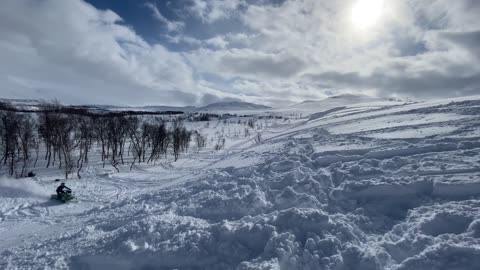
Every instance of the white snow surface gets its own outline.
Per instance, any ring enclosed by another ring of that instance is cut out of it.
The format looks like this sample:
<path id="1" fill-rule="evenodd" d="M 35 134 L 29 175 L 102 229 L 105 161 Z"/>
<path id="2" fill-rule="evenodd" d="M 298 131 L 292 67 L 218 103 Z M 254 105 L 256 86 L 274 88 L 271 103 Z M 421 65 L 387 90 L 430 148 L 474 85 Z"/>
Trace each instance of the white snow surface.
<path id="1" fill-rule="evenodd" d="M 369 105 L 365 103 L 340 107 L 310 109 L 303 119 L 267 123 L 261 132 L 263 140 L 257 145 L 249 138 L 227 140 L 226 149 L 216 152 L 209 149 L 184 155 L 177 163 L 165 159 L 154 165 L 137 165 L 130 171 L 128 166 L 120 167 L 120 174 L 92 159 L 85 170 L 83 179 L 71 179 L 65 183 L 76 192 L 77 202 L 62 204 L 48 200 L 48 194 L 58 185 L 56 171 L 38 169 L 35 179 L 24 180 L 1 178 L 0 186 L 0 269 L 302 269 L 361 270 L 382 269 L 399 270 L 480 269 L 480 96 L 410 104 L 388 103 Z M 201 130 L 213 134 L 222 127 L 213 123 Z"/>

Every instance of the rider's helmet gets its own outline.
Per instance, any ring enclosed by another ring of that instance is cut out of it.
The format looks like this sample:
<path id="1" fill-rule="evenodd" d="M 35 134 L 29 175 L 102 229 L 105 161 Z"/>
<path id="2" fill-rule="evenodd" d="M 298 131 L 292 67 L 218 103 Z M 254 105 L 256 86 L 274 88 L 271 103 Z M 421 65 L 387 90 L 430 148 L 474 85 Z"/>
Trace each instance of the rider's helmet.
<path id="1" fill-rule="evenodd" d="M 61 183 L 61 186 L 65 186 L 65 183 Z"/>

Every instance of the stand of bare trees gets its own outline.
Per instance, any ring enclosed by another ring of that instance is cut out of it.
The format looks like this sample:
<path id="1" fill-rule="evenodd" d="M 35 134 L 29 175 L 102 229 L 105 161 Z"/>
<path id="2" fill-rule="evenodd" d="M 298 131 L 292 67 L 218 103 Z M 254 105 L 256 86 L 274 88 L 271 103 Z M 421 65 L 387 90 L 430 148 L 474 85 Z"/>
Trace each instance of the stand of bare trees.
<path id="1" fill-rule="evenodd" d="M 124 117 L 116 117 L 112 118 L 108 118 L 104 123 L 99 123 L 102 125 L 107 124 L 104 128 L 106 135 L 106 139 L 105 141 L 107 146 L 106 149 L 106 155 L 104 158 L 104 165 L 105 163 L 105 159 L 109 159 L 111 165 L 119 172 L 118 166 L 120 163 L 124 164 L 124 152 L 125 146 L 129 132 L 130 127 L 134 123 L 138 123 L 131 120 L 135 119 L 137 122 L 137 118 L 133 118 L 129 119 Z"/>
<path id="2" fill-rule="evenodd" d="M 18 177 L 25 177 L 28 169 L 36 166 L 41 145 L 45 152 L 43 157 L 47 168 L 51 166 L 58 166 L 67 178 L 73 173 L 75 168 L 77 176 L 81 179 L 81 170 L 89 161 L 89 155 L 93 150 L 96 145 L 104 165 L 108 163 L 119 172 L 118 164 L 124 164 L 127 156 L 132 167 L 134 163 L 155 162 L 171 153 L 176 161 L 182 152 L 187 152 L 193 133 L 187 130 L 182 120 L 178 118 L 170 124 L 160 117 L 146 119 L 139 116 L 114 115 L 104 114 L 94 115 L 90 113 L 84 115 L 78 114 L 68 114 L 54 107 L 49 107 L 44 110 L 35 114 L 19 112 L 12 110 L 0 111 L 0 166 L 6 168 L 9 174 Z M 204 146 L 206 141 L 196 146 Z M 196 132 L 197 136 L 203 137 Z"/>
<path id="3" fill-rule="evenodd" d="M 31 154 L 32 150 L 38 149 L 38 140 L 33 121 L 31 117 L 27 115 L 21 115 L 10 111 L 0 113 L 0 149 L 2 154 L 1 163 L 8 168 L 8 173 L 12 175 L 16 174 L 17 177 L 22 177 L 26 175 L 26 170 L 31 161 Z M 19 173 L 17 170 L 17 166 L 20 162 L 22 165 Z M 38 151 L 34 152 L 38 155 Z"/>
<path id="4" fill-rule="evenodd" d="M 182 120 L 178 119 L 176 119 L 173 123 L 171 130 L 172 138 L 173 150 L 174 160 L 177 161 L 179 157 L 180 152 L 185 152 L 188 150 L 188 146 L 191 140 L 192 133 L 186 129 L 184 125 Z"/>
<path id="5" fill-rule="evenodd" d="M 168 151 L 169 146 L 171 141 L 165 122 L 161 119 L 155 119 L 154 124 L 146 124 L 144 131 L 147 133 L 147 137 L 149 138 L 149 142 L 151 147 L 150 155 L 148 159 L 147 163 L 153 162 L 159 159 L 164 155 L 166 156 Z"/>

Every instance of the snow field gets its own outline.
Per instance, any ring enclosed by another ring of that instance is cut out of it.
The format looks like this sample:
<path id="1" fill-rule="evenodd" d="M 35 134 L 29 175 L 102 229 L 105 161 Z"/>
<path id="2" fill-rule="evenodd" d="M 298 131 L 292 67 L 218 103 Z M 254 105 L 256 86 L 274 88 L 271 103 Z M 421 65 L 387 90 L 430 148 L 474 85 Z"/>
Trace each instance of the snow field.
<path id="1" fill-rule="evenodd" d="M 107 173 L 97 164 L 89 164 L 87 179 L 70 183 L 90 201 L 80 201 L 76 204 L 45 206 L 50 212 L 31 213 L 27 218 L 20 217 L 18 208 L 7 214 L 1 210 L 9 219 L 0 223 L 0 229 L 7 234 L 11 246 L 1 245 L 0 267 L 7 269 L 333 269 L 338 270 L 403 269 L 480 269 L 480 132 L 480 99 L 473 98 L 360 110 L 347 113 L 341 109 L 305 118 L 300 122 L 273 126 L 263 131 L 264 141 L 260 144 L 239 140 L 218 153 L 206 151 L 160 167 L 140 167 L 131 172 Z M 402 136 L 401 129 L 436 130 L 423 136 Z M 111 197 L 102 199 L 100 192 L 113 189 Z M 2 202 L 9 199 L 2 194 Z M 16 196 L 17 204 L 22 196 Z"/>

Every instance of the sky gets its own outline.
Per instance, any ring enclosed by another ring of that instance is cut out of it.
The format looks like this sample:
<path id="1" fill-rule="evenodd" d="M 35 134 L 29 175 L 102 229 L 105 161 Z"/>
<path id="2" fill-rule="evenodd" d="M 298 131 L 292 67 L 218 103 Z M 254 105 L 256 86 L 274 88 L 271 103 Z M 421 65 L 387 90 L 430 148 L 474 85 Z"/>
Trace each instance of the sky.
<path id="1" fill-rule="evenodd" d="M 199 106 L 215 102 L 239 100 L 278 107 L 308 100 L 314 100 L 341 94 L 362 94 L 381 97 L 424 100 L 480 94 L 480 1 L 474 0 L 179 0 L 3 0 L 0 5 L 0 98 L 56 99 L 68 104 L 83 104 Z"/>

